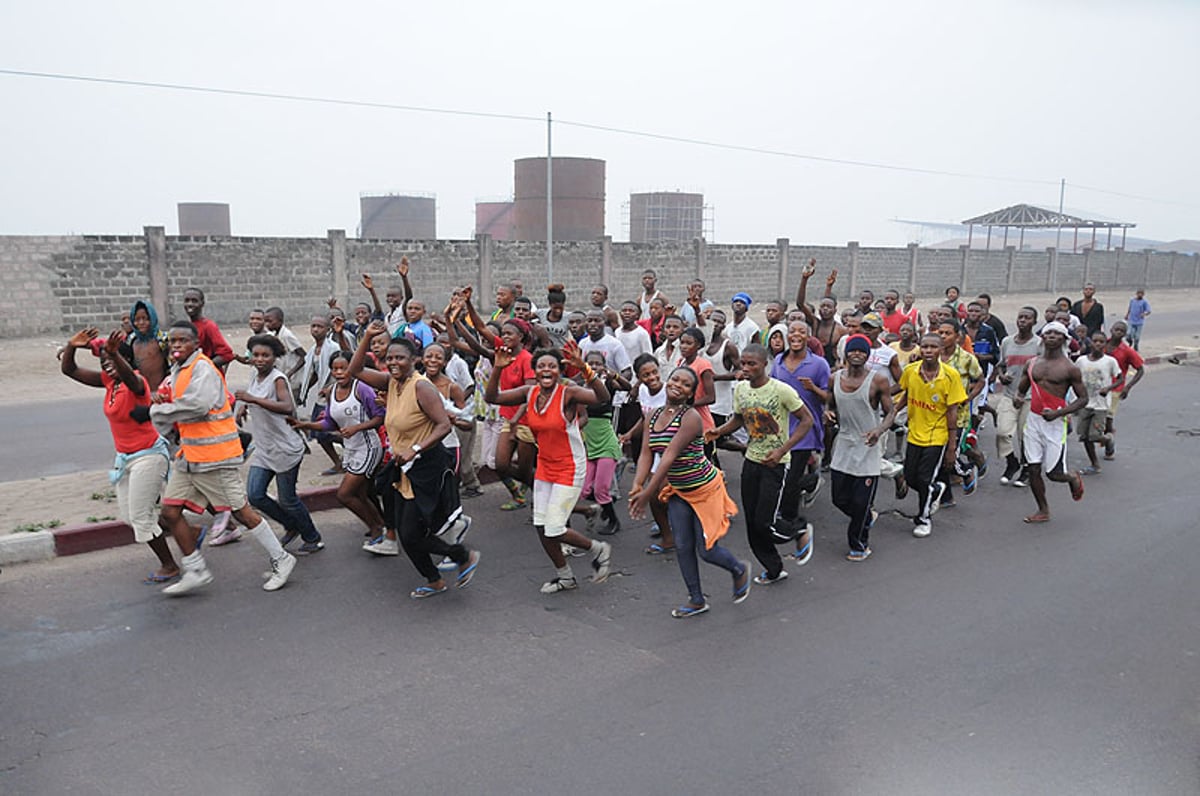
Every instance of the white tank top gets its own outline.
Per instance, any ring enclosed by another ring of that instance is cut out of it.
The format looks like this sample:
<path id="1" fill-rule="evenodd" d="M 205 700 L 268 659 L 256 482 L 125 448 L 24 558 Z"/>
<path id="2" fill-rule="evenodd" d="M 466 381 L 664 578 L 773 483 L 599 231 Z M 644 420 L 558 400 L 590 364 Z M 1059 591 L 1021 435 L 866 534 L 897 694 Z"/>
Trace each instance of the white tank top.
<path id="1" fill-rule="evenodd" d="M 714 402 L 710 407 L 711 412 L 727 416 L 732 413 L 733 380 L 716 380 L 717 376 L 726 375 L 731 372 L 725 363 L 724 348 L 728 341 L 723 341 L 721 347 L 715 354 L 709 355 L 706 347 L 704 355 L 712 365 L 714 380 Z"/>

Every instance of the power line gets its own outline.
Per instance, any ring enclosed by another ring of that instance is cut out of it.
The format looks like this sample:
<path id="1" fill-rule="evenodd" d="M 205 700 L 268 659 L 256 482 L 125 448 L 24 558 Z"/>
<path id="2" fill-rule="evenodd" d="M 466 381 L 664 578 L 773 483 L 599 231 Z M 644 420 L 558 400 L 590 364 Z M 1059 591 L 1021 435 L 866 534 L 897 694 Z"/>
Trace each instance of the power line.
<path id="1" fill-rule="evenodd" d="M 210 94 L 351 107 L 356 107 L 542 123 L 545 119 L 540 116 L 433 107 L 340 98 L 182 84 L 0 68 L 0 75 Z M 831 157 L 643 131 L 571 120 L 554 119 L 557 124 L 603 132 L 733 151 L 831 164 L 952 178 L 1038 185 L 1059 185 L 1059 180 L 1035 179 L 917 167 L 863 160 Z M 1071 183 L 1073 188 L 1141 201 L 1197 208 L 1195 204 L 1138 195 Z"/>

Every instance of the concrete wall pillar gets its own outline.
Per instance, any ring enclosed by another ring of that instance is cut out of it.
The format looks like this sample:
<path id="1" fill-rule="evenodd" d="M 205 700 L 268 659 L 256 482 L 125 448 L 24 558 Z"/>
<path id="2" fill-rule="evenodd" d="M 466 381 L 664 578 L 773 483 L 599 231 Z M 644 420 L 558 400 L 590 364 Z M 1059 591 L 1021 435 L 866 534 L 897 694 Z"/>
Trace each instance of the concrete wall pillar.
<path id="1" fill-rule="evenodd" d="M 698 237 L 693 240 L 694 250 L 694 264 L 695 278 L 705 280 L 707 268 L 707 243 L 704 237 Z"/>
<path id="2" fill-rule="evenodd" d="M 1084 249 L 1084 263 L 1082 284 L 1085 284 L 1091 281 L 1091 262 L 1092 250 L 1090 247 Z"/>
<path id="3" fill-rule="evenodd" d="M 916 293 L 918 253 L 919 244 L 915 243 L 908 243 L 909 264 L 908 287 L 908 292 Z"/>
<path id="4" fill-rule="evenodd" d="M 338 229 L 328 229 L 327 233 L 330 249 L 330 295 L 338 299 L 341 306 L 347 308 L 347 313 L 353 315 L 349 311 L 349 280 L 345 231 Z"/>
<path id="5" fill-rule="evenodd" d="M 1123 247 L 1118 246 L 1114 248 L 1115 254 L 1115 286 L 1119 287 L 1124 284 L 1121 280 L 1122 276 L 1121 271 L 1122 261 L 1125 253 Z"/>
<path id="6" fill-rule="evenodd" d="M 1006 268 L 1005 293 L 1011 293 L 1013 289 L 1015 258 L 1016 249 L 1015 246 L 1008 246 L 1006 249 Z"/>
<path id="7" fill-rule="evenodd" d="M 1151 255 L 1151 249 L 1143 249 L 1143 259 L 1141 285 L 1144 286 L 1148 286 Z"/>
<path id="8" fill-rule="evenodd" d="M 1058 253 L 1056 247 L 1047 247 L 1046 251 L 1048 255 L 1047 272 L 1046 284 L 1045 288 L 1046 292 L 1054 293 L 1057 281 L 1057 268 L 1058 264 L 1057 257 Z"/>
<path id="9" fill-rule="evenodd" d="M 968 266 L 970 254 L 970 247 L 964 243 L 959 246 L 961 256 L 958 283 L 960 296 L 966 296 L 968 289 L 967 284 Z"/>
<path id="10" fill-rule="evenodd" d="M 1176 277 L 1175 270 L 1177 255 L 1175 252 L 1171 252 L 1169 279 L 1169 287 L 1174 287 L 1176 284 Z"/>
<path id="11" fill-rule="evenodd" d="M 486 233 L 476 234 L 478 256 L 479 272 L 478 276 L 479 294 L 475 299 L 474 305 L 480 309 L 491 305 L 494 295 L 494 290 L 492 278 L 492 268 L 493 240 L 491 235 Z"/>
<path id="12" fill-rule="evenodd" d="M 606 235 L 602 237 L 600 249 L 601 253 L 600 274 L 600 282 L 609 288 L 611 293 L 612 285 L 611 286 L 612 267 L 612 235 Z"/>
<path id="13" fill-rule="evenodd" d="M 1194 254 L 1190 256 L 1192 263 L 1193 274 L 1192 279 L 1192 287 L 1200 286 L 1200 255 Z"/>
<path id="14" fill-rule="evenodd" d="M 788 291 L 789 262 L 790 240 L 787 238 L 778 238 L 776 242 L 777 252 L 778 281 L 777 284 L 777 297 L 785 302 L 786 306 Z"/>
<path id="15" fill-rule="evenodd" d="M 849 259 L 848 267 L 849 271 L 849 292 L 850 303 L 853 304 L 858 295 L 857 273 L 859 246 L 859 241 L 849 241 L 847 244 Z"/>
<path id="16" fill-rule="evenodd" d="M 168 299 L 168 283 L 165 256 L 165 228 L 160 226 L 144 226 L 144 233 L 147 249 L 148 281 L 150 299 L 162 321 L 160 326 L 165 328 L 172 320 Z"/>

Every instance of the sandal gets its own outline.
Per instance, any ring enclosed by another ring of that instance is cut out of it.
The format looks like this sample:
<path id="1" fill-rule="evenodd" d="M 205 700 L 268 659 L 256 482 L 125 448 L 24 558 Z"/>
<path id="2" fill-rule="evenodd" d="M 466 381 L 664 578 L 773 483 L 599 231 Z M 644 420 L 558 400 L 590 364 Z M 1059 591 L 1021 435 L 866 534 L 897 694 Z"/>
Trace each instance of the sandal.
<path id="1" fill-rule="evenodd" d="M 747 599 L 751 589 L 752 581 L 748 562 L 742 561 L 743 573 L 734 579 L 733 604 L 739 604 L 743 602 Z M 740 579 L 742 582 L 741 586 L 736 585 Z"/>
<path id="2" fill-rule="evenodd" d="M 456 588 L 463 589 L 469 585 L 474 575 L 481 557 L 479 551 L 472 551 L 469 555 L 468 561 L 460 567 L 456 580 Z"/>
<path id="3" fill-rule="evenodd" d="M 524 499 L 513 498 L 508 501 L 500 505 L 499 509 L 503 511 L 512 511 L 524 508 L 526 507 L 527 503 Z"/>
<path id="4" fill-rule="evenodd" d="M 643 551 L 648 555 L 662 555 L 675 552 L 676 547 L 672 546 L 666 547 L 658 543 L 652 543 Z"/>
<path id="5" fill-rule="evenodd" d="M 147 585 L 154 585 L 167 583 L 179 577 L 181 573 L 177 572 L 172 575 L 163 575 L 152 572 L 141 582 Z"/>
<path id="6" fill-rule="evenodd" d="M 444 585 L 440 588 L 435 588 L 427 585 L 418 587 L 410 593 L 410 597 L 414 599 L 422 599 L 431 597 L 445 592 L 449 589 Z"/>
<path id="7" fill-rule="evenodd" d="M 675 618 L 686 618 L 695 616 L 709 611 L 709 605 L 705 603 L 700 606 L 696 606 L 689 604 L 682 605 L 672 610 L 671 615 Z"/>

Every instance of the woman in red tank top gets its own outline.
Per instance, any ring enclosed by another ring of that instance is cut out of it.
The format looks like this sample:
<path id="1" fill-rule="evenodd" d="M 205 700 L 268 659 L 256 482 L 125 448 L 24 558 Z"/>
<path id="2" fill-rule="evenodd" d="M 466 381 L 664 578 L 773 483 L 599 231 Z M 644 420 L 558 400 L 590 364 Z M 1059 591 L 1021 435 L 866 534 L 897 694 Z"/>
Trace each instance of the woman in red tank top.
<path id="1" fill-rule="evenodd" d="M 567 364 L 580 371 L 583 386 L 562 379 L 563 356 L 556 350 L 541 350 L 533 358 L 535 383 L 501 390 L 504 371 L 516 364 L 517 357 L 509 346 L 498 347 L 494 355 L 494 367 L 485 390 L 485 400 L 503 407 L 526 407 L 525 420 L 538 445 L 538 458 L 533 490 L 533 523 L 544 550 L 556 568 L 556 576 L 541 587 L 542 594 L 551 594 L 577 588 L 577 581 L 563 553 L 563 543 L 589 551 L 592 557 L 593 583 L 607 579 L 612 545 L 585 537 L 568 526 L 567 521 L 580 495 L 586 466 L 586 453 L 579 428 L 578 407 L 610 401 L 610 395 L 603 381 L 582 359 L 577 344 L 569 340 L 564 347 Z"/>
<path id="2" fill-rule="evenodd" d="M 75 350 L 87 347 L 99 334 L 94 327 L 76 333 L 67 343 L 61 357 L 61 372 L 79 383 L 105 390 L 104 409 L 117 452 L 116 463 L 109 476 L 117 491 L 119 510 L 123 520 L 133 527 L 136 541 L 147 543 L 160 562 L 160 567 L 145 579 L 146 584 L 164 583 L 178 577 L 180 571 L 174 559 L 158 521 L 157 503 L 166 474 L 169 460 L 166 444 L 149 421 L 150 387 L 145 378 L 135 371 L 118 351 L 125 337 L 120 331 L 112 332 L 99 350 L 101 371 L 78 367 L 75 358 Z M 143 407 L 144 419 L 139 419 L 135 410 Z"/>

